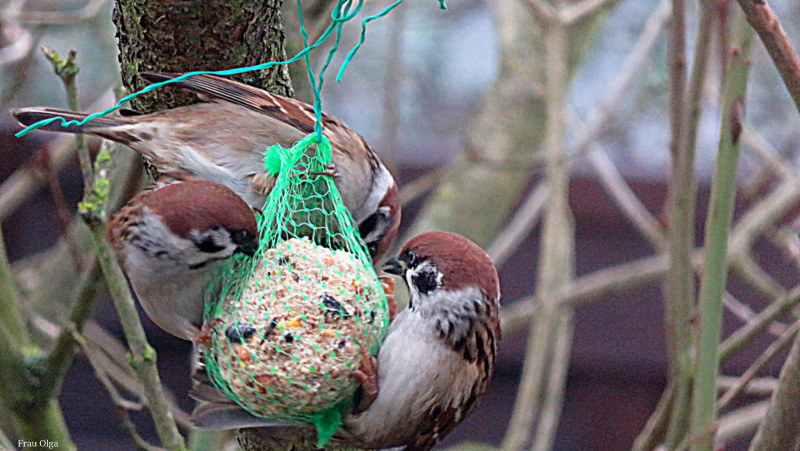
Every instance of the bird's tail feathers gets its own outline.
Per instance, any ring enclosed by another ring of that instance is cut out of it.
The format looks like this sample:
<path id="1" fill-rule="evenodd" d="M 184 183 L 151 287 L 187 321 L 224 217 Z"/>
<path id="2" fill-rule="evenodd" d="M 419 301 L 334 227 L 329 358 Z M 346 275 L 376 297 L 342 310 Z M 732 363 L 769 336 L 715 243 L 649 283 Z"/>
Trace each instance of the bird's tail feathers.
<path id="1" fill-rule="evenodd" d="M 30 108 L 13 109 L 10 113 L 18 122 L 24 126 L 28 126 L 40 121 L 57 117 L 62 117 L 68 121 L 81 121 L 86 118 L 87 114 L 65 110 L 42 107 L 28 107 Z M 71 125 L 64 128 L 62 121 L 56 120 L 40 127 L 38 129 L 48 131 L 74 133 L 91 133 L 97 129 L 124 125 L 124 123 L 113 117 L 99 117 L 95 118 L 83 125 Z"/>

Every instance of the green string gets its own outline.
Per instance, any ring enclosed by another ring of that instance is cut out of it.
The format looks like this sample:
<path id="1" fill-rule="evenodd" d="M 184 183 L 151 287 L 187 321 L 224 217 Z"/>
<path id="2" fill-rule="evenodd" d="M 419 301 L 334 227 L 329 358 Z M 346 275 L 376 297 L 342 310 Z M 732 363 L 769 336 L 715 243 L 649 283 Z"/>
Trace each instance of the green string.
<path id="1" fill-rule="evenodd" d="M 344 73 L 350 62 L 366 39 L 366 28 L 368 23 L 373 20 L 385 16 L 393 9 L 403 2 L 403 0 L 396 0 L 395 2 L 387 7 L 377 14 L 372 16 L 369 16 L 362 20 L 361 27 L 361 33 L 359 41 L 347 54 L 338 74 L 337 73 L 336 81 L 341 81 Z M 444 4 L 444 0 L 440 0 L 440 5 Z"/>
<path id="2" fill-rule="evenodd" d="M 105 116 L 117 110 L 134 98 L 142 94 L 152 91 L 168 84 L 178 82 L 193 76 L 206 74 L 210 75 L 225 76 L 235 75 L 247 72 L 268 69 L 275 66 L 289 64 L 305 58 L 314 93 L 315 131 L 318 143 L 322 135 L 321 115 L 322 113 L 320 93 L 324 79 L 324 73 L 330 64 L 334 54 L 338 49 L 342 34 L 342 28 L 345 22 L 352 20 L 361 10 L 364 4 L 364 0 L 360 0 L 350 12 L 354 0 L 338 0 L 331 14 L 332 22 L 314 43 L 309 46 L 308 39 L 308 34 L 305 28 L 299 0 L 298 1 L 298 11 L 305 47 L 292 57 L 282 61 L 273 61 L 250 66 L 214 71 L 192 71 L 168 80 L 152 84 L 138 91 L 121 98 L 114 106 L 88 115 L 80 120 L 68 120 L 60 116 L 42 120 L 28 126 L 14 134 L 18 138 L 23 137 L 31 131 L 56 121 L 60 121 L 63 127 L 81 126 L 96 118 Z M 365 41 L 367 24 L 372 20 L 383 17 L 400 4 L 404 0 L 398 0 L 377 14 L 364 18 L 361 23 L 361 35 L 359 41 L 347 54 L 336 77 L 336 81 L 341 81 L 345 72 L 358 50 Z M 319 81 L 315 81 L 309 58 L 310 52 L 326 41 L 335 30 L 336 40 L 318 77 Z M 447 8 L 445 0 L 439 0 L 441 10 Z"/>

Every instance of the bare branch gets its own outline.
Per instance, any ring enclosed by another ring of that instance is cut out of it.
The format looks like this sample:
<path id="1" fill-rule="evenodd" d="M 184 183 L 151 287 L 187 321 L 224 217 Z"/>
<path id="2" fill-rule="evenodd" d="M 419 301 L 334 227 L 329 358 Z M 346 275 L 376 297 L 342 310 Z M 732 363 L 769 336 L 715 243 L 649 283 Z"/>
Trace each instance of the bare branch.
<path id="1" fill-rule="evenodd" d="M 753 319 L 731 334 L 720 344 L 720 363 L 724 362 L 731 356 L 749 342 L 756 336 L 763 331 L 776 319 L 787 313 L 791 308 L 800 303 L 800 285 L 791 290 L 789 294 L 781 299 L 774 302 L 757 314 Z"/>
<path id="2" fill-rule="evenodd" d="M 767 50 L 795 104 L 796 108 L 800 111 L 800 61 L 777 17 L 765 1 L 761 0 L 737 0 L 749 23 L 758 34 Z"/>
<path id="3" fill-rule="evenodd" d="M 444 166 L 421 176 L 413 181 L 404 185 L 400 190 L 400 197 L 401 205 L 405 206 L 412 202 L 436 186 L 439 181 L 443 178 L 450 168 L 449 166 Z"/>
<path id="4" fill-rule="evenodd" d="M 723 306 L 745 324 L 753 320 L 757 315 L 749 305 L 737 299 L 726 290 L 723 294 Z M 768 326 L 768 331 L 775 336 L 779 336 L 785 332 L 787 325 L 781 322 L 775 321 Z"/>
<path id="5" fill-rule="evenodd" d="M 606 152 L 602 151 L 599 146 L 595 146 L 593 151 L 588 154 L 588 159 L 597 172 L 605 187 L 622 211 L 637 229 L 660 254 L 666 246 L 666 239 L 664 229 L 638 198 L 616 168 Z"/>
<path id="6" fill-rule="evenodd" d="M 633 262 L 602 269 L 580 277 L 567 287 L 553 295 L 554 302 L 569 308 L 576 308 L 586 303 L 612 293 L 639 286 L 645 283 L 655 282 L 661 280 L 666 272 L 668 263 L 666 256 L 653 256 L 640 259 Z M 511 307 L 504 309 L 501 316 L 504 333 L 510 335 L 523 328 L 533 315 L 539 311 L 541 299 L 538 295 L 533 295 L 511 302 Z"/>
<path id="7" fill-rule="evenodd" d="M 749 383 L 744 388 L 744 392 L 751 395 L 771 395 L 778 386 L 778 379 L 774 377 L 761 377 L 751 379 Z M 720 376 L 718 379 L 718 388 L 723 391 L 728 390 L 739 382 L 739 377 L 727 376 Z"/>
<path id="8" fill-rule="evenodd" d="M 717 443 L 723 443 L 750 434 L 756 430 L 759 422 L 763 419 L 766 412 L 768 403 L 765 401 L 751 404 L 724 415 L 719 419 L 716 437 Z"/>
<path id="9" fill-rule="evenodd" d="M 548 187 L 545 183 L 541 183 L 529 193 L 515 213 L 508 225 L 496 236 L 492 244 L 488 248 L 487 253 L 492 259 L 496 267 L 500 267 L 511 255 L 517 248 L 517 246 L 529 236 L 531 230 L 538 220 L 549 193 Z"/>
<path id="10" fill-rule="evenodd" d="M 27 167 L 17 170 L 0 185 L 0 221 L 4 220 L 21 206 L 26 200 L 35 195 L 37 191 L 46 181 L 39 172 Z M 56 138 L 48 143 L 51 169 L 57 173 L 75 154 L 75 136 L 64 135 Z M 90 106 L 91 110 L 99 109 L 101 105 L 107 105 L 114 99 L 113 87 L 109 87 L 102 91 L 97 101 Z"/>
<path id="11" fill-rule="evenodd" d="M 618 77 L 611 83 L 611 87 L 595 112 L 591 115 L 587 121 L 586 131 L 576 139 L 576 143 L 570 154 L 570 158 L 577 157 L 589 151 L 598 138 L 605 130 L 606 125 L 610 122 L 623 96 L 631 95 L 630 86 L 633 81 L 645 64 L 650 53 L 670 16 L 671 9 L 670 0 L 662 0 L 648 18 L 641 34 L 620 68 Z"/>
<path id="12" fill-rule="evenodd" d="M 750 450 L 767 451 L 778 451 L 790 449 L 797 449 L 800 445 L 800 397 L 800 334 L 795 334 L 794 343 L 780 372 L 778 387 L 772 395 L 769 403 L 769 407 L 750 446 Z M 799 322 L 794 326 L 800 326 Z"/>
<path id="13" fill-rule="evenodd" d="M 133 440 L 138 448 L 144 450 L 150 450 L 154 451 L 160 449 L 148 443 L 138 432 L 128 413 L 129 409 L 138 411 L 142 409 L 142 403 L 129 401 L 122 396 L 109 378 L 103 365 L 97 357 L 99 351 L 92 348 L 83 337 L 76 333 L 74 338 L 81 348 L 94 372 L 96 377 L 105 388 L 115 406 L 123 428 Z"/>
<path id="14" fill-rule="evenodd" d="M 726 407 L 744 391 L 752 379 L 779 353 L 790 344 L 792 340 L 800 329 L 800 322 L 797 322 L 790 326 L 756 358 L 752 364 L 745 370 L 738 380 L 717 402 L 718 408 L 722 409 Z"/>
<path id="15" fill-rule="evenodd" d="M 557 9 L 546 0 L 522 0 L 522 2 L 529 10 L 535 18 L 543 23 L 557 23 L 561 20 Z"/>
<path id="16" fill-rule="evenodd" d="M 565 25 L 570 25 L 584 18 L 616 0 L 585 0 L 563 7 L 560 12 L 560 19 Z"/>

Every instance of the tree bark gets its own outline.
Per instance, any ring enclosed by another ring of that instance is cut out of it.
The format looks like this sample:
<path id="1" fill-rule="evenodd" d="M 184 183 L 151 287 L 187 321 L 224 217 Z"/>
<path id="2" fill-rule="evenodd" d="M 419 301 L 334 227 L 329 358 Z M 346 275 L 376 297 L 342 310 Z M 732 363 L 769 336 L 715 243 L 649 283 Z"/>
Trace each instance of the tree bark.
<path id="1" fill-rule="evenodd" d="M 116 0 L 113 19 L 117 29 L 120 62 L 123 84 L 131 92 L 144 88 L 148 84 L 136 75 L 143 71 L 166 72 L 185 72 L 199 70 L 220 70 L 257 64 L 269 61 L 285 60 L 284 37 L 280 11 L 282 0 L 247 1 L 243 0 L 209 0 L 201 1 L 179 0 L 154 1 L 142 0 Z M 244 73 L 231 78 L 283 95 L 292 96 L 292 91 L 286 66 L 276 66 L 268 70 Z M 135 108 L 144 112 L 195 102 L 196 97 L 184 91 L 171 89 L 160 89 L 135 98 L 131 104 Z"/>

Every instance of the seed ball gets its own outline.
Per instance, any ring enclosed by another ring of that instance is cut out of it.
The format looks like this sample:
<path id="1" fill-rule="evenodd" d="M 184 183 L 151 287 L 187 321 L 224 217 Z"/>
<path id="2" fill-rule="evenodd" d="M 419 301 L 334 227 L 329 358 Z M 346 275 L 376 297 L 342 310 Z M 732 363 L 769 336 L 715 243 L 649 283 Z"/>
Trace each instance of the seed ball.
<path id="1" fill-rule="evenodd" d="M 230 291 L 241 293 L 237 300 L 230 296 L 224 299 L 214 317 L 222 318 L 225 326 L 214 329 L 209 350 L 206 354 L 207 363 L 219 368 L 220 381 L 239 404 L 259 416 L 278 419 L 295 417 L 299 414 L 311 414 L 331 407 L 353 395 L 359 383 L 352 373 L 360 368 L 361 353 L 368 351 L 380 342 L 388 326 L 388 315 L 380 284 L 368 262 L 363 262 L 349 252 L 322 247 L 305 238 L 292 238 L 278 243 L 274 248 L 265 251 L 243 289 Z"/>

